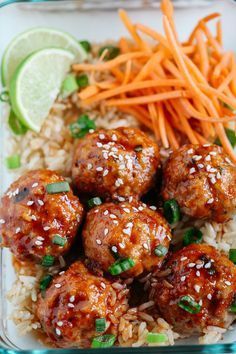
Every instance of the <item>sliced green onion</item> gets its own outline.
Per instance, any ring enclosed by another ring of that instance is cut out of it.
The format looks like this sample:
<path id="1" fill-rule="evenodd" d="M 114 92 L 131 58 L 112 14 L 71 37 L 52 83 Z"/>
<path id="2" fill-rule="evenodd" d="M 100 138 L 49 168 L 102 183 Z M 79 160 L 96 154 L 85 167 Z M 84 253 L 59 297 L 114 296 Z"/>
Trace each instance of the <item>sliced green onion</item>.
<path id="1" fill-rule="evenodd" d="M 156 256 L 161 257 L 165 256 L 168 252 L 168 251 L 167 247 L 166 247 L 162 245 L 158 245 L 155 249 L 154 252 Z"/>
<path id="2" fill-rule="evenodd" d="M 20 167 L 21 165 L 21 159 L 19 154 L 15 154 L 10 156 L 6 159 L 7 168 L 10 169 L 16 169 Z"/>
<path id="3" fill-rule="evenodd" d="M 46 185 L 46 190 L 48 194 L 55 194 L 63 192 L 69 192 L 70 190 L 70 186 L 68 182 L 64 181 L 62 182 L 57 182 L 49 184 Z"/>
<path id="4" fill-rule="evenodd" d="M 5 103 L 9 103 L 10 101 L 10 96 L 8 91 L 4 91 L 0 93 L 0 101 Z"/>
<path id="5" fill-rule="evenodd" d="M 55 234 L 53 237 L 52 242 L 57 245 L 62 246 L 63 246 L 67 243 L 67 239 L 63 237 L 59 236 L 61 235 Z"/>
<path id="6" fill-rule="evenodd" d="M 143 148 L 143 146 L 141 145 L 137 145 L 134 149 L 135 152 L 142 152 Z"/>
<path id="7" fill-rule="evenodd" d="M 235 302 L 231 305 L 230 310 L 230 311 L 236 313 L 236 302 Z"/>
<path id="8" fill-rule="evenodd" d="M 90 129 L 95 130 L 96 128 L 95 122 L 93 120 L 89 119 L 89 116 L 87 115 L 83 115 L 79 117 L 79 119 L 74 123 L 70 124 L 70 128 L 71 134 L 73 138 L 82 138 L 88 133 Z"/>
<path id="9" fill-rule="evenodd" d="M 225 132 L 233 148 L 234 147 L 236 146 L 236 135 L 234 130 L 227 128 L 225 128 Z M 217 138 L 214 143 L 220 146 L 222 146 L 221 142 L 219 138 Z"/>
<path id="10" fill-rule="evenodd" d="M 236 249 L 230 249 L 229 254 L 229 258 L 235 265 L 236 263 Z"/>
<path id="11" fill-rule="evenodd" d="M 90 52 L 92 47 L 91 46 L 90 42 L 89 42 L 85 40 L 79 42 L 86 52 L 89 53 Z"/>
<path id="12" fill-rule="evenodd" d="M 108 348 L 113 346 L 115 342 L 116 338 L 115 335 L 110 334 L 107 334 L 103 335 L 96 337 L 93 339 L 91 347 L 94 348 Z"/>
<path id="13" fill-rule="evenodd" d="M 8 122 L 9 126 L 13 132 L 14 134 L 19 135 L 24 135 L 27 131 L 28 130 L 21 122 L 16 116 L 13 110 L 11 110 L 9 115 Z"/>
<path id="14" fill-rule="evenodd" d="M 162 343 L 167 341 L 167 339 L 168 339 L 166 334 L 162 333 L 154 333 L 150 332 L 147 334 L 146 341 L 148 343 Z"/>
<path id="15" fill-rule="evenodd" d="M 72 74 L 68 74 L 64 80 L 61 87 L 61 93 L 64 98 L 68 97 L 69 96 L 73 93 L 79 89 L 79 88 L 76 77 Z"/>
<path id="16" fill-rule="evenodd" d="M 41 280 L 40 283 L 40 289 L 41 291 L 45 291 L 47 289 L 53 278 L 52 275 L 48 274 L 49 275 L 45 275 Z"/>
<path id="17" fill-rule="evenodd" d="M 118 260 L 109 267 L 108 271 L 109 271 L 111 275 L 118 275 L 126 271 L 127 271 L 132 268 L 135 264 L 135 262 L 130 258 L 124 258 L 126 259 L 122 259 Z"/>
<path id="18" fill-rule="evenodd" d="M 104 51 L 107 50 L 107 53 L 106 53 L 104 58 L 102 59 L 106 61 L 113 59 L 119 55 L 120 54 L 120 50 L 119 48 L 112 45 L 107 45 L 105 46 L 104 46 L 99 49 L 98 56 L 101 57 Z"/>
<path id="19" fill-rule="evenodd" d="M 94 208 L 92 207 L 98 206 L 102 204 L 102 200 L 98 197 L 93 197 L 95 198 L 90 198 L 92 199 L 88 200 L 87 204 L 89 208 Z"/>
<path id="20" fill-rule="evenodd" d="M 53 256 L 49 255 L 45 255 L 42 260 L 42 261 L 41 265 L 45 267 L 49 267 L 53 265 L 54 263 L 55 258 Z"/>
<path id="21" fill-rule="evenodd" d="M 188 312 L 192 314 L 196 314 L 200 312 L 201 308 L 201 307 L 192 297 L 187 295 L 188 296 L 182 296 L 179 301 L 178 304 L 179 307 Z"/>
<path id="22" fill-rule="evenodd" d="M 184 246 L 190 245 L 190 244 L 194 243 L 199 244 L 197 243 L 201 243 L 203 235 L 202 232 L 198 229 L 194 227 L 193 227 L 189 229 L 184 233 L 183 242 Z"/>
<path id="23" fill-rule="evenodd" d="M 88 86 L 89 82 L 88 77 L 87 75 L 81 75 L 79 76 L 78 76 L 76 80 L 79 87 L 80 88 L 84 88 L 84 87 Z"/>
<path id="24" fill-rule="evenodd" d="M 104 318 L 99 318 L 95 320 L 96 333 L 97 332 L 104 332 L 106 328 L 106 319 Z"/>
<path id="25" fill-rule="evenodd" d="M 164 215 L 167 220 L 170 224 L 173 224 L 177 222 L 181 219 L 181 215 L 179 206 L 176 200 L 175 199 L 171 199 L 164 202 Z"/>

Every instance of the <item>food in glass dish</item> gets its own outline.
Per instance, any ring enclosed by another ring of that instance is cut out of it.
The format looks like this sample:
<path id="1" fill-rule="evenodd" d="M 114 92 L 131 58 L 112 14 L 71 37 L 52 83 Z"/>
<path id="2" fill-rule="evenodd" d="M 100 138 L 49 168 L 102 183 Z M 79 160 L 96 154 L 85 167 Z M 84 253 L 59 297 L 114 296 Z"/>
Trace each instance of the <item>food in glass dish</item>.
<path id="1" fill-rule="evenodd" d="M 169 0 L 162 0 L 164 34 L 139 23 L 133 24 L 125 11 L 120 10 L 119 14 L 131 37 L 99 44 L 76 40 L 63 32 L 39 28 L 19 35 L 6 50 L 2 64 L 3 80 L 7 90 L 0 96 L 5 102 L 10 95 L 10 114 L 6 123 L 12 132 L 9 142 L 13 151 L 7 158 L 7 167 L 14 172 L 15 181 L 3 196 L 0 211 L 0 230 L 4 247 L 9 247 L 13 255 L 16 279 L 6 298 L 14 304 L 12 319 L 23 333 L 34 332 L 46 346 L 62 348 L 79 347 L 108 348 L 114 346 L 148 346 L 173 345 L 184 335 L 198 334 L 200 343 L 214 343 L 221 339 L 236 318 L 236 260 L 235 237 L 236 157 L 234 150 L 236 139 L 233 122 L 236 106 L 235 60 L 232 52 L 223 52 L 222 31 L 217 12 L 201 19 L 188 38 L 181 42 L 175 25 L 172 4 Z M 212 34 L 207 24 L 217 19 L 216 34 Z"/>

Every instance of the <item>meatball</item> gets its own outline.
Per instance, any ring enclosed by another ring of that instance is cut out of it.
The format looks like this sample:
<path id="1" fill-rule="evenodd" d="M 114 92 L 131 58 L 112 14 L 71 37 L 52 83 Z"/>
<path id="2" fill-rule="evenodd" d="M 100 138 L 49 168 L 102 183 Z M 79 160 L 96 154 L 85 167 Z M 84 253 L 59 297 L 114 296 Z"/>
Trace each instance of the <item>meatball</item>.
<path id="1" fill-rule="evenodd" d="M 74 181 L 77 187 L 79 192 L 102 197 L 107 200 L 116 199 L 120 201 L 125 201 L 130 195 L 140 197 L 148 191 L 153 186 L 155 177 L 156 171 L 160 164 L 160 159 L 158 146 L 147 136 L 141 130 L 134 128 L 120 128 L 112 130 L 102 130 L 88 135 L 79 141 L 74 154 L 72 173 Z"/>
<path id="2" fill-rule="evenodd" d="M 128 290 L 123 286 L 113 288 L 112 283 L 104 278 L 95 276 L 89 272 L 81 262 L 76 262 L 65 272 L 54 279 L 49 287 L 45 292 L 44 297 L 40 295 L 36 306 L 36 312 L 44 330 L 54 344 L 58 347 L 64 348 L 81 346 L 86 347 L 90 346 L 94 336 L 102 334 L 96 332 L 95 321 L 100 318 L 106 319 L 106 328 L 104 333 L 116 335 L 119 323 L 118 318 L 128 310 Z"/>
<path id="3" fill-rule="evenodd" d="M 127 271 L 121 273 L 121 277 L 131 277 L 140 275 L 145 271 L 151 271 L 154 267 L 158 269 L 161 266 L 168 249 L 171 238 L 171 231 L 165 220 L 160 214 L 140 202 L 133 202 L 132 204 L 128 203 L 121 204 L 105 203 L 98 207 L 93 209 L 88 213 L 83 231 L 83 240 L 86 255 L 99 270 L 100 267 L 103 271 L 112 273 L 109 268 L 118 260 L 130 259 L 134 265 Z"/>
<path id="4" fill-rule="evenodd" d="M 64 178 L 60 176 L 55 172 L 48 170 L 35 170 L 25 174 L 12 184 L 2 199 L 0 209 L 0 230 L 3 242 L 3 246 L 9 247 L 17 259 L 24 261 L 30 260 L 40 262 L 46 254 L 57 258 L 68 251 L 76 235 L 77 231 L 82 219 L 83 208 L 78 199 L 73 193 L 67 183 L 68 192 L 50 194 L 46 189 L 49 184 L 65 182 Z"/>
<path id="5" fill-rule="evenodd" d="M 236 204 L 236 167 L 225 153 L 221 147 L 214 145 L 194 145 L 188 144 L 173 153 L 168 160 L 164 169 L 163 176 L 163 182 L 162 195 L 165 200 L 175 198 L 179 204 L 183 212 L 190 216 L 197 218 L 211 218 L 218 222 L 222 222 L 228 219 L 230 214 L 235 210 Z"/>
<path id="6" fill-rule="evenodd" d="M 163 277 L 157 279 L 154 296 L 154 300 L 160 312 L 164 318 L 178 330 L 182 332 L 201 332 L 208 326 L 227 327 L 232 319 L 229 311 L 236 292 L 236 267 L 226 256 L 217 251 L 214 247 L 207 245 L 191 244 L 172 255 L 163 268 Z"/>

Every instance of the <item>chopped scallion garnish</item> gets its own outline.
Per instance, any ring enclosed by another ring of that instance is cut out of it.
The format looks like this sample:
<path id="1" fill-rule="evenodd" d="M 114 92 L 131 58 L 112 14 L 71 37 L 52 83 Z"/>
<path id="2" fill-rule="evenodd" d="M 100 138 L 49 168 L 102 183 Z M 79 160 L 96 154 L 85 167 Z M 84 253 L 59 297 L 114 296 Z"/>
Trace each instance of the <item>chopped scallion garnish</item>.
<path id="1" fill-rule="evenodd" d="M 229 254 L 229 258 L 232 262 L 236 264 L 236 249 L 230 249 Z"/>
<path id="2" fill-rule="evenodd" d="M 42 260 L 42 266 L 47 267 L 49 267 L 53 265 L 54 263 L 55 258 L 53 256 L 49 255 L 45 255 Z"/>
<path id="3" fill-rule="evenodd" d="M 97 332 L 104 332 L 106 328 L 106 319 L 104 318 L 99 318 L 95 320 L 96 333 Z"/>
<path id="4" fill-rule="evenodd" d="M 225 132 L 233 148 L 234 147 L 236 146 L 236 135 L 234 130 L 227 128 L 225 128 Z M 215 145 L 216 144 L 220 146 L 222 146 L 221 142 L 219 138 L 218 137 L 215 141 Z"/>
<path id="5" fill-rule="evenodd" d="M 88 133 L 90 129 L 95 130 L 96 126 L 94 121 L 90 119 L 89 119 L 88 115 L 83 115 L 79 117 L 79 119 L 74 123 L 70 124 L 70 128 L 71 134 L 73 138 L 82 138 Z"/>
<path id="6" fill-rule="evenodd" d="M 0 101 L 5 103 L 9 103 L 10 101 L 10 96 L 8 91 L 4 91 L 0 93 Z"/>
<path id="7" fill-rule="evenodd" d="M 188 296 L 182 296 L 179 301 L 178 304 L 179 307 L 188 312 L 192 314 L 196 314 L 199 313 L 201 309 L 201 305 L 195 301 L 192 297 L 187 295 Z"/>
<path id="8" fill-rule="evenodd" d="M 83 40 L 79 42 L 86 52 L 89 53 L 90 52 L 92 47 L 91 46 L 90 42 L 86 41 L 87 40 Z"/>
<path id="9" fill-rule="evenodd" d="M 16 116 L 12 109 L 9 115 L 8 122 L 9 126 L 13 132 L 14 134 L 19 135 L 24 135 L 27 131 L 28 130 L 21 122 Z"/>
<path id="10" fill-rule="evenodd" d="M 93 339 L 91 347 L 94 348 L 108 348 L 113 346 L 115 342 L 116 338 L 115 335 L 110 334 L 107 334 L 103 335 L 96 337 Z"/>
<path id="11" fill-rule="evenodd" d="M 64 192 L 69 192 L 70 190 L 70 186 L 68 182 L 64 181 L 62 182 L 57 182 L 49 184 L 46 185 L 46 190 L 48 194 L 54 194 Z"/>
<path id="12" fill-rule="evenodd" d="M 118 275 L 126 271 L 127 271 L 132 268 L 135 264 L 135 262 L 130 258 L 126 258 L 124 259 L 120 259 L 118 260 L 109 267 L 108 271 L 109 271 L 111 275 Z"/>
<path id="13" fill-rule="evenodd" d="M 197 243 L 201 243 L 203 235 L 202 232 L 198 229 L 194 227 L 193 227 L 189 229 L 184 233 L 183 242 L 184 246 L 190 245 L 190 244 L 194 243 L 199 244 Z"/>
<path id="14" fill-rule="evenodd" d="M 102 47 L 101 47 L 98 53 L 98 55 L 100 58 L 105 50 L 107 51 L 104 58 L 102 59 L 106 61 L 113 59 L 119 55 L 120 54 L 120 50 L 119 48 L 112 45 L 107 45 Z"/>
<path id="15" fill-rule="evenodd" d="M 21 159 L 19 154 L 15 154 L 10 156 L 6 159 L 7 168 L 10 169 L 16 169 L 20 167 L 21 165 Z"/>
<path id="16" fill-rule="evenodd" d="M 92 207 L 98 206 L 102 204 L 102 202 L 101 198 L 97 197 L 93 197 L 95 198 L 91 198 L 90 201 L 89 199 L 87 203 L 89 208 L 94 208 Z"/>
<path id="17" fill-rule="evenodd" d="M 236 302 L 235 302 L 231 305 L 230 310 L 230 311 L 236 313 Z"/>
<path id="18" fill-rule="evenodd" d="M 49 273 L 48 275 L 46 275 L 41 279 L 40 284 L 40 289 L 41 291 L 45 291 L 51 282 L 53 278 Z"/>
<path id="19" fill-rule="evenodd" d="M 156 256 L 161 257 L 165 256 L 168 252 L 168 251 L 167 247 L 166 247 L 162 245 L 158 245 L 155 249 L 154 252 Z"/>
<path id="20" fill-rule="evenodd" d="M 67 243 L 67 239 L 63 237 L 59 236 L 61 235 L 55 234 L 53 237 L 52 242 L 57 245 L 62 246 L 63 246 Z"/>
<path id="21" fill-rule="evenodd" d="M 76 80 L 79 87 L 79 88 L 83 88 L 87 86 L 88 86 L 89 83 L 88 76 L 84 74 L 85 75 L 82 75 L 78 76 Z"/>
<path id="22" fill-rule="evenodd" d="M 147 334 L 146 341 L 148 343 L 162 343 L 167 341 L 167 339 L 168 339 L 166 334 L 162 333 L 154 333 L 150 332 Z"/>
<path id="23" fill-rule="evenodd" d="M 64 80 L 61 87 L 61 93 L 64 98 L 68 97 L 69 96 L 73 93 L 79 89 L 79 88 L 76 77 L 72 74 L 68 74 Z"/>
<path id="24" fill-rule="evenodd" d="M 179 206 L 176 200 L 175 199 L 171 199 L 164 202 L 164 215 L 167 220 L 170 224 L 173 224 L 177 222 L 181 219 L 181 215 Z"/>

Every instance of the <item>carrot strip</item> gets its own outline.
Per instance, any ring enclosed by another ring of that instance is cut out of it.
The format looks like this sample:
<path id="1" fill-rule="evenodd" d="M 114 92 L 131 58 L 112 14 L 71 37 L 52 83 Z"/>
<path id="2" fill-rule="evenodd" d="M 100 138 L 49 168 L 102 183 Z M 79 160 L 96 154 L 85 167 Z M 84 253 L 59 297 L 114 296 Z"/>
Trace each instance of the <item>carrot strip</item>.
<path id="1" fill-rule="evenodd" d="M 158 102 L 170 99 L 182 97 L 182 98 L 191 96 L 188 92 L 181 90 L 176 90 L 178 91 L 173 91 L 164 93 L 154 94 L 155 95 L 141 96 L 132 98 L 122 99 L 118 99 L 108 100 L 106 103 L 107 106 L 117 106 L 128 105 L 145 104 L 154 102 Z"/>
<path id="2" fill-rule="evenodd" d="M 85 88 L 85 89 L 78 93 L 78 97 L 82 100 L 84 100 L 90 97 L 95 95 L 100 91 L 98 87 L 95 85 L 91 85 L 93 86 L 89 86 Z"/>
<path id="3" fill-rule="evenodd" d="M 224 91 L 229 85 L 234 78 L 235 74 L 235 70 L 233 68 L 230 73 L 226 76 L 224 80 L 217 89 L 220 92 L 224 92 Z"/>
<path id="4" fill-rule="evenodd" d="M 220 45 L 217 41 L 213 36 L 210 31 L 207 27 L 203 21 L 200 25 L 200 27 L 204 32 L 209 42 L 212 46 L 216 52 L 219 57 L 220 57 L 222 53 L 222 49 Z"/>
<path id="5" fill-rule="evenodd" d="M 156 109 L 154 103 L 149 103 L 148 106 L 149 113 L 152 120 L 152 123 L 155 136 L 158 142 L 160 139 L 160 134 L 158 122 L 158 117 Z"/>
<path id="6" fill-rule="evenodd" d="M 91 71 L 95 69 L 97 71 L 101 71 L 108 70 L 126 62 L 129 60 L 135 59 L 148 57 L 151 56 L 147 53 L 143 52 L 132 52 L 134 53 L 130 53 L 122 54 L 115 58 L 109 61 L 101 63 L 95 64 L 88 64 L 84 63 L 80 64 L 74 64 L 71 68 L 75 71 Z"/>
<path id="7" fill-rule="evenodd" d="M 220 14 L 218 13 L 213 13 L 209 15 L 208 15 L 200 20 L 195 27 L 192 32 L 189 38 L 188 43 L 192 43 L 194 39 L 196 31 L 198 30 L 201 25 L 202 21 L 203 22 L 205 23 L 210 21 L 218 17 L 220 17 Z"/>
<path id="8" fill-rule="evenodd" d="M 122 54 L 128 53 L 130 52 L 130 48 L 127 40 L 125 39 L 127 38 L 121 37 L 119 41 L 119 47 Z"/>
<path id="9" fill-rule="evenodd" d="M 218 21 L 217 22 L 217 36 L 216 38 L 219 44 L 222 46 L 223 42 L 222 37 L 223 37 L 222 32 L 222 25 L 220 20 Z"/>
<path id="10" fill-rule="evenodd" d="M 174 131 L 169 123 L 167 119 L 166 120 L 165 122 L 166 126 L 166 130 L 168 139 L 173 150 L 175 150 L 179 148 L 179 144 L 174 132 Z"/>
<path id="11" fill-rule="evenodd" d="M 84 103 L 89 104 L 99 101 L 104 100 L 111 97 L 116 96 L 120 94 L 129 92 L 137 90 L 150 88 L 155 87 L 163 87 L 167 86 L 183 87 L 185 83 L 181 80 L 175 79 L 157 79 L 155 80 L 151 80 L 143 81 L 135 83 L 130 83 L 126 85 L 120 86 L 114 89 L 103 92 L 92 98 L 88 100 Z"/>
<path id="12" fill-rule="evenodd" d="M 129 82 L 131 74 L 132 62 L 130 59 L 129 61 L 127 61 L 125 73 L 124 78 L 122 84 L 122 85 L 126 85 Z"/>
<path id="13" fill-rule="evenodd" d="M 197 30 L 196 33 L 197 46 L 198 46 L 200 57 L 200 69 L 203 75 L 206 77 L 208 76 L 209 68 L 209 61 L 207 49 L 206 44 L 204 40 L 202 31 L 201 30 Z"/>
<path id="14" fill-rule="evenodd" d="M 164 114 L 162 104 L 160 103 L 158 104 L 157 105 L 158 119 L 159 125 L 159 129 L 161 138 L 164 148 L 169 148 L 169 144 L 166 131 L 165 122 Z"/>
<path id="15" fill-rule="evenodd" d="M 133 38 L 134 40 L 140 48 L 141 49 L 150 53 L 152 52 L 149 45 L 141 39 L 139 35 L 137 33 L 135 28 L 129 18 L 125 10 L 119 10 L 119 12 L 118 12 L 121 19 L 127 29 Z"/>
<path id="16" fill-rule="evenodd" d="M 148 76 L 152 70 L 154 66 L 155 65 L 161 62 L 161 61 L 164 57 L 164 53 L 161 51 L 159 51 L 159 52 L 153 55 L 147 62 L 143 67 L 136 77 L 134 78 L 133 82 L 136 82 L 141 81 L 147 77 L 149 77 Z"/>
<path id="17" fill-rule="evenodd" d="M 230 52 L 226 52 L 222 57 L 220 61 L 216 66 L 214 70 L 212 75 L 214 79 L 215 78 L 216 78 L 220 76 L 221 72 L 224 68 L 228 67 L 229 64 L 232 57 L 232 53 Z"/>

